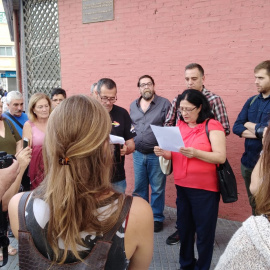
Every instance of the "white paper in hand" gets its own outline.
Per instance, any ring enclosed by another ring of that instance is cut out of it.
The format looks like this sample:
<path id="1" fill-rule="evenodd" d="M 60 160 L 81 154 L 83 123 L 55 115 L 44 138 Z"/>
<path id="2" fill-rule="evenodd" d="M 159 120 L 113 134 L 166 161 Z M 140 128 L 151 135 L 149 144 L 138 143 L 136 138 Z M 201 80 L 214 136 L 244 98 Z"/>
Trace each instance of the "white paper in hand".
<path id="1" fill-rule="evenodd" d="M 159 147 L 163 149 L 163 150 L 167 150 L 175 152 L 179 152 L 179 151 L 181 147 L 185 147 L 179 127 L 163 127 L 152 125 L 150 125 L 159 145 Z"/>
<path id="2" fill-rule="evenodd" d="M 119 144 L 123 145 L 125 142 L 124 138 L 119 136 L 111 135 L 110 133 L 110 143 L 113 144 Z"/>

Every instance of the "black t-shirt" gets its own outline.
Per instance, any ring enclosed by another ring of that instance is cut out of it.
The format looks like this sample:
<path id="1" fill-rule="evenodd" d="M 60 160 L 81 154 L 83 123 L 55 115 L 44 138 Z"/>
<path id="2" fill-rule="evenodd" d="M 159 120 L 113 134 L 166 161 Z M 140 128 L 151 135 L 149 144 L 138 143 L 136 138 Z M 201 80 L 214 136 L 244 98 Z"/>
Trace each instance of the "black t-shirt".
<path id="1" fill-rule="evenodd" d="M 131 139 L 136 136 L 135 130 L 133 126 L 132 125 L 130 117 L 127 111 L 123 108 L 116 105 L 113 105 L 113 107 L 111 111 L 110 110 L 110 114 L 112 121 L 112 129 L 111 134 L 114 135 L 118 136 L 123 137 L 125 141 Z M 125 156 L 121 156 L 121 162 L 115 162 L 114 170 L 112 179 L 112 183 L 124 180 L 126 178 L 124 166 Z"/>

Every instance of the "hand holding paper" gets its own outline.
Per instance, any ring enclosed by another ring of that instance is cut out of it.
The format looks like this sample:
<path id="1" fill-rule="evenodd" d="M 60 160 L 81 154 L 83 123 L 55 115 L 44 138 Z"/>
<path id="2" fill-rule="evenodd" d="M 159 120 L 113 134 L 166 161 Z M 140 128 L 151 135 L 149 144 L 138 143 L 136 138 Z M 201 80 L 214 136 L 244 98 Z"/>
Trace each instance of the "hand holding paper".
<path id="1" fill-rule="evenodd" d="M 110 133 L 110 143 L 113 144 L 119 144 L 123 145 L 125 142 L 124 138 L 119 136 L 111 135 Z"/>
<path id="2" fill-rule="evenodd" d="M 163 150 L 167 150 L 175 152 L 179 152 L 180 148 L 185 146 L 180 132 L 179 127 L 163 127 L 152 125 L 150 125 L 159 145 L 159 147 L 163 149 Z"/>

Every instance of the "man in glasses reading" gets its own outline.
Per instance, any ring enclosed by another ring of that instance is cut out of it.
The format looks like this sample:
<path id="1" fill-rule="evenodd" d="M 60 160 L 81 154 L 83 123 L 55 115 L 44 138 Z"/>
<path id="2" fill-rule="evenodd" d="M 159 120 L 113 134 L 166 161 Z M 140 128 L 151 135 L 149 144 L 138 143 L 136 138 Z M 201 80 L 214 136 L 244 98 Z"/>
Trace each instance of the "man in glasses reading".
<path id="1" fill-rule="evenodd" d="M 116 83 L 111 79 L 107 78 L 103 78 L 98 81 L 96 91 L 96 97 L 99 101 L 106 109 L 109 113 L 111 117 L 112 123 L 112 129 L 111 134 L 114 135 L 119 136 L 124 138 L 125 143 L 120 150 L 120 157 L 118 155 L 119 151 L 114 151 L 114 162 L 115 164 L 113 172 L 113 176 L 111 180 L 113 186 L 117 191 L 125 193 L 126 187 L 126 179 L 124 166 L 125 156 L 133 152 L 135 148 L 134 140 L 133 139 L 136 135 L 135 131 L 131 123 L 131 120 L 127 110 L 121 107 L 114 104 L 117 100 L 117 90 Z"/>

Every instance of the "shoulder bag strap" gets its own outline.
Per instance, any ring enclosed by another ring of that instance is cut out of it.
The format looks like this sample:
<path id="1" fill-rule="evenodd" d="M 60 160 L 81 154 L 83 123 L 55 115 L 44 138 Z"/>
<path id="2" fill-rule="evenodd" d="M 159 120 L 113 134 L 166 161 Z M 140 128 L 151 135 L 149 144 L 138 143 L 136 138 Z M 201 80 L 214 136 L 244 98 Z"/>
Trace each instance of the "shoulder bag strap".
<path id="1" fill-rule="evenodd" d="M 4 113 L 9 116 L 14 122 L 16 122 L 17 125 L 21 128 L 23 128 L 23 125 L 12 115 L 8 112 Z"/>
<path id="2" fill-rule="evenodd" d="M 211 142 L 209 138 L 208 121 L 209 123 L 210 119 L 207 119 L 205 126 L 205 129 L 208 139 L 210 143 L 211 146 Z M 216 164 L 216 168 L 219 168 L 220 164 Z"/>
<path id="3" fill-rule="evenodd" d="M 25 192 L 22 196 L 19 202 L 18 212 L 19 222 L 19 231 L 27 231 L 25 219 L 25 212 L 26 202 L 31 192 L 29 191 L 30 192 Z"/>
<path id="4" fill-rule="evenodd" d="M 10 122 L 6 117 L 5 120 L 9 127 L 11 131 L 13 136 L 14 136 L 14 130 L 11 123 Z"/>
<path id="5" fill-rule="evenodd" d="M 106 241 L 110 241 L 113 237 L 117 231 L 118 229 L 124 221 L 130 210 L 131 205 L 133 200 L 133 197 L 131 196 L 126 196 L 124 201 L 121 213 L 119 217 L 118 221 L 110 231 L 105 234 L 104 235 L 103 240 Z"/>
<path id="6" fill-rule="evenodd" d="M 111 240 L 125 219 L 129 212 L 130 208 L 133 198 L 132 196 L 126 196 L 124 200 L 124 201 L 118 221 L 113 227 L 110 231 L 105 234 L 104 235 L 102 240 L 97 242 L 92 250 L 90 254 L 85 260 L 85 264 L 86 268 L 82 268 L 80 265 L 80 270 L 85 269 L 104 270 L 107 260 L 110 249 L 112 245 L 112 244 Z"/>

